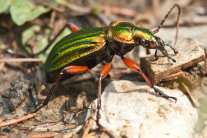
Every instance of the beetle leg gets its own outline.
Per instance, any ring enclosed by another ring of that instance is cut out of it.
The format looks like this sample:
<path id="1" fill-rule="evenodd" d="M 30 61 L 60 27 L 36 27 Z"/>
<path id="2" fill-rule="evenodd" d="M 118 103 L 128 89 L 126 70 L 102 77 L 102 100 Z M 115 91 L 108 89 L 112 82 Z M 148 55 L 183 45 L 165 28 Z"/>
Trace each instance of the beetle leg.
<path id="1" fill-rule="evenodd" d="M 157 52 L 159 50 L 156 49 L 154 57 L 155 57 L 155 61 L 156 60 L 158 59 Z"/>
<path id="2" fill-rule="evenodd" d="M 111 63 L 106 63 L 103 67 L 101 71 L 100 72 L 99 83 L 98 87 L 97 100 L 97 123 L 99 126 L 99 114 L 101 107 L 101 98 L 102 88 L 101 90 L 102 79 L 104 79 L 108 74 L 111 67 Z"/>
<path id="3" fill-rule="evenodd" d="M 79 27 L 78 27 L 74 24 L 72 22 L 68 22 L 68 26 L 69 28 L 72 32 L 76 32 L 76 31 L 80 30 Z"/>
<path id="4" fill-rule="evenodd" d="M 154 89 L 155 92 L 164 97 L 168 99 L 170 98 L 175 100 L 176 102 L 177 100 L 177 98 L 175 97 L 169 96 L 160 90 L 158 88 L 154 87 L 154 85 L 144 73 L 141 69 L 139 65 L 133 61 L 124 57 L 122 57 L 122 59 L 125 65 L 129 68 L 135 71 L 140 73 L 142 75 L 149 86 Z"/>
<path id="5" fill-rule="evenodd" d="M 146 49 L 146 55 L 152 54 L 151 53 L 150 51 L 147 47 Z"/>
<path id="6" fill-rule="evenodd" d="M 48 94 L 46 98 L 42 104 L 43 105 L 41 105 L 32 112 L 36 112 L 43 107 L 48 104 L 49 101 L 51 96 L 53 93 L 59 81 L 65 73 L 74 74 L 79 74 L 84 72 L 88 70 L 88 67 L 86 66 L 68 66 L 66 67 L 60 72 L 52 86 L 51 89 L 50 89 Z"/>

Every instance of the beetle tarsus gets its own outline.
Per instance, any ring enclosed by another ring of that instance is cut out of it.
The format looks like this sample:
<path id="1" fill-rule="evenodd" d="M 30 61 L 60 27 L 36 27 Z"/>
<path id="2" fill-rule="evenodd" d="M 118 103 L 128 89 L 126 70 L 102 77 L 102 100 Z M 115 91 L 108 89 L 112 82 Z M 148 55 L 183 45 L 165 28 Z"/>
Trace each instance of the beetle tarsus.
<path id="1" fill-rule="evenodd" d="M 177 62 L 176 61 L 175 59 L 170 57 L 170 58 L 173 62 Z"/>
<path id="2" fill-rule="evenodd" d="M 177 98 L 172 96 L 169 96 L 163 92 L 159 89 L 155 87 L 154 88 L 155 92 L 164 97 L 164 98 L 171 99 L 175 100 L 175 104 L 177 102 Z"/>

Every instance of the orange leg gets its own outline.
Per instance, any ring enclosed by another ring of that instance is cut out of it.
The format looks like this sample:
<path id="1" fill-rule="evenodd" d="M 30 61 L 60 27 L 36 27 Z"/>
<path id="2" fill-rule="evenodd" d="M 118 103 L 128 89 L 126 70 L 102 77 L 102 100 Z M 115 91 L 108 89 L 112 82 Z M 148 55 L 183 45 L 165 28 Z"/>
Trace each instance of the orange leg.
<path id="1" fill-rule="evenodd" d="M 42 105 L 41 105 L 32 112 L 36 112 L 43 107 L 48 104 L 49 101 L 51 96 L 53 93 L 59 81 L 62 77 L 64 74 L 64 73 L 75 74 L 79 74 L 84 72 L 88 70 L 88 67 L 86 66 L 68 66 L 66 67 L 60 72 L 52 86 L 51 89 L 50 89 L 48 94 Z"/>
<path id="2" fill-rule="evenodd" d="M 80 30 L 76 25 L 70 22 L 69 21 L 68 26 L 72 32 L 76 32 L 76 31 Z"/>
<path id="3" fill-rule="evenodd" d="M 160 90 L 158 88 L 154 87 L 154 85 L 144 73 L 141 69 L 139 65 L 133 61 L 124 57 L 122 57 L 123 63 L 129 68 L 135 71 L 140 73 L 142 75 L 149 86 L 154 89 L 155 92 L 164 97 L 168 99 L 170 98 L 175 100 L 176 102 L 177 100 L 177 98 L 175 97 L 169 96 Z"/>
<path id="4" fill-rule="evenodd" d="M 100 125 L 99 122 L 99 114 L 101 107 L 101 98 L 102 88 L 101 90 L 102 79 L 104 79 L 108 74 L 111 67 L 111 63 L 106 63 L 103 67 L 101 71 L 100 72 L 99 83 L 98 87 L 97 100 L 97 111 L 98 109 L 97 114 L 97 124 Z"/>

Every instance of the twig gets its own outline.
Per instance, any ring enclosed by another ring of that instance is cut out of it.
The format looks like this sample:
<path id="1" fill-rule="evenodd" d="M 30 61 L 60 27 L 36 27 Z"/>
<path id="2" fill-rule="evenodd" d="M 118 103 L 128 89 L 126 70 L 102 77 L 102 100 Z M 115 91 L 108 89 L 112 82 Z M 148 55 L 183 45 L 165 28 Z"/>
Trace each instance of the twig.
<path id="1" fill-rule="evenodd" d="M 186 94 L 190 101 L 195 107 L 199 107 L 199 103 L 198 100 L 195 99 L 192 95 L 188 87 L 182 82 L 181 83 L 183 87 L 186 91 Z"/>
<path id="2" fill-rule="evenodd" d="M 178 25 L 181 27 L 189 27 L 190 25 L 190 27 L 194 26 L 198 26 L 207 25 L 207 21 L 205 22 L 182 22 Z M 175 26 L 174 22 L 173 24 L 167 24 L 163 25 L 163 28 L 174 28 Z"/>
<path id="3" fill-rule="evenodd" d="M 34 3 L 48 7 L 58 12 L 61 12 L 62 13 L 66 11 L 62 8 L 60 8 L 54 5 L 48 3 L 48 2 L 41 1 L 37 1 Z"/>
<path id="4" fill-rule="evenodd" d="M 112 21 L 105 16 L 105 15 L 101 13 L 97 13 L 96 16 L 103 22 L 105 26 L 109 26 Z"/>
<path id="5" fill-rule="evenodd" d="M 105 127 L 101 125 L 98 121 L 94 119 L 95 117 L 99 112 L 97 112 L 97 107 L 94 106 L 96 106 L 93 102 L 91 105 L 91 111 L 90 115 L 86 121 L 86 122 L 84 126 L 84 131 L 82 137 L 83 138 L 92 137 L 93 135 L 93 133 L 89 133 L 90 129 L 91 130 L 93 123 L 93 122 L 97 122 L 96 123 L 98 127 L 99 128 L 97 128 L 101 135 L 101 132 L 105 133 L 105 134 L 109 136 L 107 137 L 114 138 L 114 136 L 106 129 L 105 128 Z"/>
<path id="6" fill-rule="evenodd" d="M 180 70 L 179 71 L 173 74 L 169 75 L 162 79 L 164 80 L 161 81 L 167 81 L 172 80 L 176 78 L 184 76 L 184 72 Z"/>
<path id="7" fill-rule="evenodd" d="M 98 10 L 101 12 L 107 11 L 108 10 L 113 14 L 120 15 L 128 17 L 135 17 L 136 15 L 136 11 L 130 9 L 118 7 L 101 6 L 97 6 Z M 58 2 L 64 6 L 65 6 L 74 11 L 80 13 L 89 14 L 93 12 L 94 10 L 94 8 L 88 8 L 75 5 L 63 0 L 58 0 Z"/>
<path id="8" fill-rule="evenodd" d="M 3 62 L 8 62 L 6 63 L 11 62 L 42 62 L 46 60 L 42 58 L 11 58 L 9 59 L 0 59 L 0 63 Z"/>
<path id="9" fill-rule="evenodd" d="M 76 12 L 88 14 L 89 13 L 91 13 L 92 9 L 91 8 L 81 7 L 70 3 L 64 0 L 57 0 L 59 4 L 60 4 Z"/>
<path id="10" fill-rule="evenodd" d="M 55 17 L 56 19 L 56 11 L 52 11 L 51 17 L 50 18 L 49 27 L 52 28 L 54 27 Z"/>
<path id="11" fill-rule="evenodd" d="M 20 117 L 16 119 L 12 119 L 7 121 L 4 121 L 0 123 L 0 127 L 3 127 L 17 123 L 27 120 L 37 115 L 36 113 L 30 113 L 32 114 L 28 114 Z"/>
<path id="12" fill-rule="evenodd" d="M 58 134 L 59 133 L 42 133 L 40 134 L 30 134 L 29 137 L 32 138 L 52 138 Z"/>
<path id="13" fill-rule="evenodd" d="M 0 63 L 0 72 L 2 70 L 5 64 L 4 62 L 2 63 Z"/>
<path id="14" fill-rule="evenodd" d="M 136 16 L 136 11 L 130 9 L 118 7 L 114 7 L 102 6 L 98 6 L 99 11 L 101 12 L 105 11 L 109 9 L 111 13 L 118 15 L 129 17 L 131 17 L 131 18 Z"/>
<path id="15" fill-rule="evenodd" d="M 91 111 L 90 115 L 86 121 L 85 125 L 84 126 L 84 131 L 82 137 L 85 138 L 89 135 L 89 131 L 91 130 L 93 122 L 94 122 L 95 114 L 96 116 L 96 110 L 95 112 L 96 108 L 94 103 L 92 103 L 91 106 Z"/>
<path id="16" fill-rule="evenodd" d="M 205 74 L 207 74 L 207 48 L 204 48 L 205 56 L 205 61 L 203 62 L 205 62 L 204 66 Z"/>

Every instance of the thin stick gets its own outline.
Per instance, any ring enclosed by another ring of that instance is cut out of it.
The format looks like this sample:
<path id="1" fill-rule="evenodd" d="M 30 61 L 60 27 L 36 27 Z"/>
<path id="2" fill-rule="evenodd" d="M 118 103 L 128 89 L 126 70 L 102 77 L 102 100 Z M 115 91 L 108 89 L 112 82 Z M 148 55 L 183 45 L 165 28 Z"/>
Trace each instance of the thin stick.
<path id="1" fill-rule="evenodd" d="M 176 44 L 178 37 L 179 23 L 181 11 L 180 6 L 177 4 L 174 5 L 177 6 L 178 10 L 177 22 L 176 27 L 176 33 L 174 45 L 176 45 Z"/>
<path id="2" fill-rule="evenodd" d="M 1 71 L 5 64 L 3 61 L 1 64 L 0 62 L 0 71 Z"/>
<path id="3" fill-rule="evenodd" d="M 35 1 L 34 0 L 35 4 L 44 6 L 49 7 L 49 8 L 58 12 L 62 12 L 61 13 L 65 12 L 65 9 L 60 7 L 60 9 L 58 6 L 48 3 L 50 2 L 42 1 Z"/>
<path id="4" fill-rule="evenodd" d="M 174 4 L 172 8 L 171 6 L 171 8 L 165 16 L 163 20 L 161 22 L 157 29 L 152 32 L 154 33 L 158 33 L 160 29 L 164 23 L 167 18 L 175 7 L 179 8 L 178 9 L 177 23 L 176 26 L 176 33 L 174 45 L 176 44 L 178 36 L 179 24 L 180 17 L 181 11 L 180 6 L 178 4 Z"/>
<path id="5" fill-rule="evenodd" d="M 14 124 L 27 120 L 37 115 L 36 113 L 30 113 L 32 114 L 28 114 L 20 117 L 16 119 L 12 119 L 7 121 L 4 121 L 0 123 L 0 127 L 3 127 Z"/>
<path id="6" fill-rule="evenodd" d="M 56 136 L 57 135 L 59 134 L 55 132 L 50 133 L 52 132 L 48 133 L 44 133 L 36 134 L 30 134 L 29 137 L 32 138 L 52 138 Z"/>
<path id="7" fill-rule="evenodd" d="M 108 8 L 112 14 L 114 14 L 123 16 L 130 17 L 132 18 L 136 16 L 136 11 L 135 11 L 131 9 L 119 7 L 116 7 L 102 6 L 97 7 L 99 8 L 100 12 L 106 11 Z"/>
<path id="8" fill-rule="evenodd" d="M 172 80 L 176 78 L 181 77 L 185 75 L 183 71 L 179 70 L 179 71 L 173 74 L 169 75 L 162 79 L 164 80 L 161 81 L 167 81 Z"/>
<path id="9" fill-rule="evenodd" d="M 109 10 L 111 10 L 109 11 L 113 14 L 120 15 L 128 17 L 135 17 L 136 15 L 136 11 L 132 10 L 132 9 L 117 7 L 102 6 L 98 6 L 98 10 L 101 12 Z M 93 12 L 94 8 L 90 8 L 78 6 L 66 1 L 60 0 L 58 0 L 59 3 L 64 6 L 68 7 L 69 9 L 79 13 L 85 14 L 89 14 Z"/>
<path id="10" fill-rule="evenodd" d="M 186 96 L 189 98 L 190 102 L 194 105 L 192 106 L 199 107 L 199 103 L 197 99 L 193 96 L 192 95 L 192 94 L 189 88 L 188 89 L 188 85 L 187 87 L 183 82 L 181 84 L 186 91 Z"/>
<path id="11" fill-rule="evenodd" d="M 156 33 L 159 32 L 160 28 L 161 28 L 165 21 L 168 17 L 174 8 L 177 7 L 178 8 L 178 12 L 177 23 L 178 24 L 180 17 L 180 6 L 178 4 L 174 4 L 165 16 L 163 20 L 161 22 L 157 29 L 152 32 Z"/>
<path id="12" fill-rule="evenodd" d="M 91 111 L 90 115 L 86 121 L 85 126 L 84 124 L 84 129 L 83 133 L 82 138 L 86 138 L 89 134 L 90 129 L 91 130 L 93 123 L 93 122 L 95 119 L 94 118 L 96 111 L 95 112 L 96 108 L 94 103 L 91 103 L 91 109 L 90 113 Z"/>
<path id="13" fill-rule="evenodd" d="M 8 62 L 6 63 L 15 62 L 42 62 L 46 60 L 42 58 L 10 58 L 8 59 L 0 59 L 0 63 L 3 62 Z"/>
<path id="14" fill-rule="evenodd" d="M 205 55 L 204 66 L 205 74 L 207 74 L 207 48 L 204 48 Z"/>

